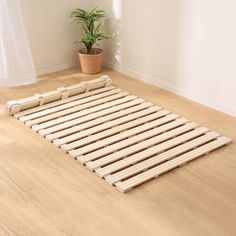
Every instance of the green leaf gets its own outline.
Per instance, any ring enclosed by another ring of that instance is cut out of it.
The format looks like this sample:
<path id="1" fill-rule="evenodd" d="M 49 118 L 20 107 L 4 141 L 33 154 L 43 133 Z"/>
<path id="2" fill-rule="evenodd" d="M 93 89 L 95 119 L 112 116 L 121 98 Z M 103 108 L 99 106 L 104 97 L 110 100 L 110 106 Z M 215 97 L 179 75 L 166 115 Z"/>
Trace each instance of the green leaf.
<path id="1" fill-rule="evenodd" d="M 110 38 L 110 34 L 103 32 L 100 30 L 101 26 L 101 20 L 103 20 L 106 16 L 106 15 L 105 11 L 96 7 L 91 10 L 87 10 L 81 9 L 80 8 L 76 9 L 71 12 L 72 23 L 76 24 L 80 24 L 84 32 L 84 33 L 81 38 L 80 42 L 84 44 L 87 49 L 87 51 L 91 51 L 92 46 L 98 42 L 99 41 Z"/>

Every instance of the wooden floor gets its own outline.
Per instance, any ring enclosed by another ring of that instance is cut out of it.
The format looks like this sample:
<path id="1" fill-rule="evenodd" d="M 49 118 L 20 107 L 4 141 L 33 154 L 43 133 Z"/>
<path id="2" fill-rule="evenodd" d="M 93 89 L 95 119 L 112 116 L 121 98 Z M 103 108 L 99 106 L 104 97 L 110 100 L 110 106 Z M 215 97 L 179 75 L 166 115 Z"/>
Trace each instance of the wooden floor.
<path id="1" fill-rule="evenodd" d="M 157 179 L 137 188 L 125 195 L 112 188 L 67 155 L 21 123 L 13 117 L 9 117 L 5 108 L 5 101 L 25 97 L 40 92 L 52 90 L 58 87 L 71 85 L 85 79 L 92 79 L 98 76 L 85 76 L 75 69 L 42 77 L 37 84 L 23 87 L 8 89 L 0 89 L 0 232 L 0 236 L 17 235 L 32 236 L 37 235 L 46 236 L 87 236 L 94 235 L 98 236 L 115 235 L 171 235 L 175 236 L 208 235 L 220 236 L 236 235 L 236 119 L 188 100 L 107 69 L 102 72 L 111 76 L 114 84 L 130 92 L 165 108 L 233 139 L 233 143 L 227 147 L 219 149 L 180 168 L 166 174 Z"/>

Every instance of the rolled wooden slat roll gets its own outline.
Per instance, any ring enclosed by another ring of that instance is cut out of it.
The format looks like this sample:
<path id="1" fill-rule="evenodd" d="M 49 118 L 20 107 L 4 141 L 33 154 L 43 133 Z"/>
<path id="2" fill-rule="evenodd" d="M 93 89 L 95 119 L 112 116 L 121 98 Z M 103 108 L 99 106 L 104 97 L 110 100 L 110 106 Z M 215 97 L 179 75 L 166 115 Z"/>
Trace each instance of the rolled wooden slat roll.
<path id="1" fill-rule="evenodd" d="M 7 107 L 11 115 L 12 115 L 21 111 L 46 104 L 52 102 L 70 97 L 75 95 L 104 87 L 110 86 L 112 83 L 112 81 L 110 77 L 106 75 L 103 75 L 96 79 L 87 81 L 83 81 L 77 84 L 71 86 L 58 88 L 55 90 L 40 94 L 36 94 L 30 97 L 25 98 L 17 100 L 12 100 L 7 102 Z"/>

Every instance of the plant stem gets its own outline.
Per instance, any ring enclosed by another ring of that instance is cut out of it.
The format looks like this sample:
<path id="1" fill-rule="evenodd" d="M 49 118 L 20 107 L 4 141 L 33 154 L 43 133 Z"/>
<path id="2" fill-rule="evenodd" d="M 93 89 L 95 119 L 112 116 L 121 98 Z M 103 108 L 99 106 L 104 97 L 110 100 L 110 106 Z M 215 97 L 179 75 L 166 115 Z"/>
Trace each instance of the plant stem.
<path id="1" fill-rule="evenodd" d="M 87 54 L 92 54 L 92 44 L 88 44 L 90 45 L 87 45 Z"/>

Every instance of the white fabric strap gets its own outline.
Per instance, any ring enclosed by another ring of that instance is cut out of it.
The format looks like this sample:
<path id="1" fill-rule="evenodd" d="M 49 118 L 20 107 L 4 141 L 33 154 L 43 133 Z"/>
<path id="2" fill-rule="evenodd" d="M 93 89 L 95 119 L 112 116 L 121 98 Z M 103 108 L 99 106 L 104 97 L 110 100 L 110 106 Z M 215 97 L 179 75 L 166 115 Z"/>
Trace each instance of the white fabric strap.
<path id="1" fill-rule="evenodd" d="M 12 106 L 19 105 L 19 102 L 15 100 L 10 100 L 12 101 L 8 101 L 7 104 L 8 108 L 11 108 Z"/>
<path id="2" fill-rule="evenodd" d="M 104 75 L 100 77 L 105 80 L 105 87 L 111 86 L 112 82 L 111 78 L 109 78 L 111 77 L 107 75 Z"/>
<path id="3" fill-rule="evenodd" d="M 81 83 L 85 88 L 85 93 L 89 92 L 89 88 L 90 90 L 89 85 L 87 81 L 82 81 Z"/>
<path id="4" fill-rule="evenodd" d="M 44 96 L 43 98 L 42 94 L 36 94 L 33 96 L 37 98 L 38 100 L 39 98 L 39 104 L 40 106 L 44 105 Z"/>
<path id="5" fill-rule="evenodd" d="M 69 97 L 69 92 L 67 88 L 63 87 L 60 87 L 56 89 L 61 93 L 61 99 L 65 99 Z"/>
<path id="6" fill-rule="evenodd" d="M 15 100 L 10 100 L 12 101 L 8 101 L 7 104 L 7 108 L 9 109 L 10 113 L 10 114 L 14 114 L 18 112 L 20 112 L 20 106 L 19 102 Z"/>

